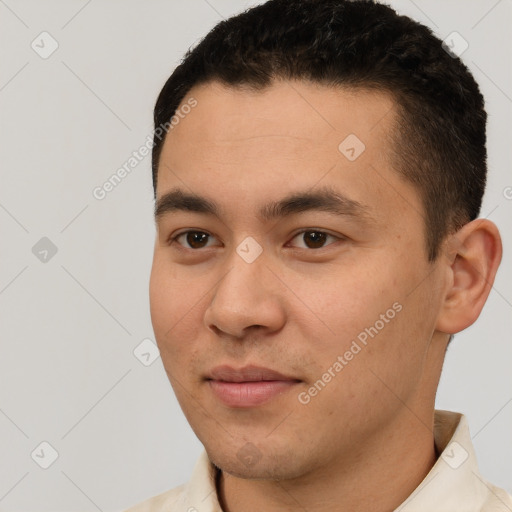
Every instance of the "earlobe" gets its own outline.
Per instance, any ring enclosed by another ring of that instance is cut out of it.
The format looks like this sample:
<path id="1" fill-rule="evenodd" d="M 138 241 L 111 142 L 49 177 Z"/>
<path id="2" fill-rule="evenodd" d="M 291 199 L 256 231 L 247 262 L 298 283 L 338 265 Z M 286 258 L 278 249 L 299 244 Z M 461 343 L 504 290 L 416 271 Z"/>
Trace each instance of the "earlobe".
<path id="1" fill-rule="evenodd" d="M 492 287 L 502 255 L 502 246 L 500 234 L 495 224 L 486 219 L 477 219 L 468 223 L 452 236 L 447 245 L 448 249 L 446 255 L 449 259 L 449 265 L 450 283 L 445 293 L 443 302 L 436 326 L 436 330 L 453 335 L 472 325 L 478 317 L 486 301 Z"/>

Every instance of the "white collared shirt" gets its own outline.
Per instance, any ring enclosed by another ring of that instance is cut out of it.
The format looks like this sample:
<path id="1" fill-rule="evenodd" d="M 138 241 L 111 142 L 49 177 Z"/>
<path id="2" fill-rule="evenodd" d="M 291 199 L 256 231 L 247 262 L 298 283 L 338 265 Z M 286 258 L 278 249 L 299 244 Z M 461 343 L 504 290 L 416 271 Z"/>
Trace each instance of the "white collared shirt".
<path id="1" fill-rule="evenodd" d="M 507 492 L 487 482 L 479 473 L 466 418 L 462 414 L 446 411 L 435 411 L 434 433 L 435 445 L 440 456 L 428 474 L 411 495 L 394 512 L 512 512 L 512 498 Z M 215 485 L 217 469 L 209 460 L 204 449 L 194 468 L 189 482 L 150 499 L 130 509 L 126 512 L 223 512 L 218 501 Z"/>

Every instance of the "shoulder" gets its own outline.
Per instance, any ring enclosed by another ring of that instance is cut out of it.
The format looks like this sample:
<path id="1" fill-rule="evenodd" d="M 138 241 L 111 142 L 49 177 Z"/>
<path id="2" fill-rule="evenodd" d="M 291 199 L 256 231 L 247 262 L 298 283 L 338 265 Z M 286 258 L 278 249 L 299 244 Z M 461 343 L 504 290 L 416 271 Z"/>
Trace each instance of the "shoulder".
<path id="1" fill-rule="evenodd" d="M 512 496 L 508 492 L 503 489 L 491 484 L 491 483 L 481 479 L 484 484 L 488 490 L 487 500 L 481 510 L 481 512 L 510 512 L 512 509 Z"/>
<path id="2" fill-rule="evenodd" d="M 170 490 L 142 502 L 126 510 L 125 512 L 167 512 L 182 511 L 178 508 L 186 485 L 184 484 Z"/>
<path id="3" fill-rule="evenodd" d="M 209 460 L 207 453 L 204 449 L 195 464 L 190 478 L 188 482 L 163 493 L 153 497 L 125 511 L 126 512 L 221 512 L 221 508 L 218 502 L 216 492 L 216 479 L 217 469 Z"/>

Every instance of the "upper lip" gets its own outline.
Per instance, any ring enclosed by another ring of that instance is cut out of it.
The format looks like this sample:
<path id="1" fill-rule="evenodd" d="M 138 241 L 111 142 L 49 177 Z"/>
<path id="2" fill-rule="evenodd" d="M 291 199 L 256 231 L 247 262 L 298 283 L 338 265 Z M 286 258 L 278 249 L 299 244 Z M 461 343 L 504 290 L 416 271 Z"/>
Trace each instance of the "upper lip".
<path id="1" fill-rule="evenodd" d="M 267 381 L 299 381 L 299 380 L 282 374 L 274 370 L 268 368 L 250 365 L 238 369 L 225 365 L 214 367 L 207 376 L 207 379 L 229 382 L 244 382 Z"/>

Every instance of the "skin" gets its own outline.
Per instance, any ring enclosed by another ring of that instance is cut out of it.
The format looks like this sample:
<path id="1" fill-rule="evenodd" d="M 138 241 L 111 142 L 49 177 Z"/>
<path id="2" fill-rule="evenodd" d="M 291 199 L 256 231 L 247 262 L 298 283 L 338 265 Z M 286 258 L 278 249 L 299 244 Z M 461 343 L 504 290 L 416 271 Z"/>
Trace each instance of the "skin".
<path id="1" fill-rule="evenodd" d="M 449 336 L 476 321 L 490 290 L 501 256 L 500 236 L 493 223 L 479 218 L 446 239 L 435 263 L 427 262 L 423 209 L 418 191 L 395 172 L 387 158 L 394 114 L 394 102 L 386 93 L 334 88 L 303 82 L 277 81 L 261 91 L 230 88 L 214 82 L 196 87 L 188 94 L 199 103 L 165 138 L 158 174 L 157 200 L 175 187 L 204 196 L 219 205 L 219 216 L 180 210 L 159 215 L 150 286 L 151 316 L 163 363 L 184 414 L 215 465 L 222 470 L 217 490 L 224 512 L 289 511 L 302 507 L 309 511 L 363 510 L 390 511 L 400 505 L 422 481 L 436 460 L 433 438 L 434 399 Z M 301 380 L 294 387 L 261 406 L 244 409 L 227 407 L 213 395 L 204 376 L 220 363 L 238 368 L 250 364 L 267 367 Z M 314 210 L 267 221 L 256 217 L 261 205 L 299 191 L 315 191 L 327 186 L 365 206 L 365 215 L 340 215 Z M 397 302 L 402 308 L 307 405 L 298 400 L 350 347 L 364 329 L 374 325 Z M 349 161 L 337 147 L 350 134 L 355 134 L 367 147 L 355 161 Z M 257 240 L 263 251 L 253 263 L 246 263 L 235 250 L 248 235 Z M 209 234 L 208 242 L 192 247 L 185 236 L 169 242 L 172 237 L 189 229 Z M 304 230 L 328 232 L 323 248 L 314 248 Z M 249 442 L 258 462 L 248 465 L 238 455 L 248 449 Z"/>

